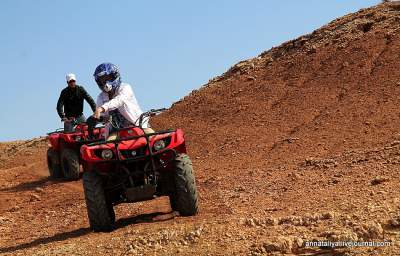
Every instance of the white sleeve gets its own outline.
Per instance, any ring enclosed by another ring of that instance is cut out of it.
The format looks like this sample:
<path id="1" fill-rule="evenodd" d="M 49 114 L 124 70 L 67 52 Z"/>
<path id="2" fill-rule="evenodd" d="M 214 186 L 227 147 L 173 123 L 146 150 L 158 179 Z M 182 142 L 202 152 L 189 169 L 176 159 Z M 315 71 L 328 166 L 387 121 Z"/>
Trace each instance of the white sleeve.
<path id="1" fill-rule="evenodd" d="M 133 92 L 130 86 L 123 86 L 115 97 L 111 100 L 103 104 L 101 107 L 103 107 L 106 112 L 116 109 L 120 107 L 124 104 L 124 102 L 128 101 L 132 98 L 133 94 Z"/>

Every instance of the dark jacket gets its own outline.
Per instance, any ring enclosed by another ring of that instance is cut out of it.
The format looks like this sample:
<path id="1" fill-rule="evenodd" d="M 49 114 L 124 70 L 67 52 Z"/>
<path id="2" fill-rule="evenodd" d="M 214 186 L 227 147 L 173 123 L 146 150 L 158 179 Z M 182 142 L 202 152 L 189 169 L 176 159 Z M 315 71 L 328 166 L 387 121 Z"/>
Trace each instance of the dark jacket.
<path id="1" fill-rule="evenodd" d="M 77 86 L 74 88 L 67 87 L 63 89 L 58 100 L 57 105 L 57 111 L 60 118 L 67 117 L 80 117 L 83 113 L 84 100 L 86 100 L 94 112 L 96 109 L 96 105 L 94 101 L 91 97 L 82 86 L 75 85 Z"/>

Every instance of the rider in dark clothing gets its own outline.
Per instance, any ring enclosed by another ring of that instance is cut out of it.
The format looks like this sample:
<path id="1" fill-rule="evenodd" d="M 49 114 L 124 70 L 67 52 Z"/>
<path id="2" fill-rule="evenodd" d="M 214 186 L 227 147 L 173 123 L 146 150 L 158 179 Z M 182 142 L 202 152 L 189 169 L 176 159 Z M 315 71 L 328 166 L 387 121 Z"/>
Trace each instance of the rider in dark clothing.
<path id="1" fill-rule="evenodd" d="M 90 106 L 94 113 L 96 109 L 96 105 L 94 101 L 91 97 L 82 86 L 76 85 L 75 75 L 71 74 L 67 74 L 67 79 L 68 87 L 63 89 L 58 100 L 57 105 L 57 112 L 61 119 L 64 123 L 64 131 L 71 131 L 72 127 L 71 128 L 70 122 L 73 118 L 78 123 L 86 122 L 83 112 L 84 100 L 86 100 Z"/>

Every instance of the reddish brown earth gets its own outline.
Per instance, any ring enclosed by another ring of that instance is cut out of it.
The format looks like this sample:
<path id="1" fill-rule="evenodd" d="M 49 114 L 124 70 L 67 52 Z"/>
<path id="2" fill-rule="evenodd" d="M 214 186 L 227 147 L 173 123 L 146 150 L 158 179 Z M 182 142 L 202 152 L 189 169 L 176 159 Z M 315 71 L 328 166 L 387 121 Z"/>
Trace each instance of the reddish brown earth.
<path id="1" fill-rule="evenodd" d="M 89 230 L 81 181 L 73 182 L 52 181 L 48 179 L 45 160 L 46 142 L 42 139 L 0 144 L 0 254 L 13 255 L 283 255 L 400 255 L 400 175 L 400 70 L 400 10 L 382 4 L 338 19 L 312 33 L 265 52 L 256 58 L 236 64 L 227 72 L 173 105 L 167 112 L 151 121 L 156 128 L 181 127 L 186 131 L 187 145 L 195 168 L 201 208 L 198 216 L 186 218 L 171 214 L 168 199 L 164 198 L 142 203 L 116 206 L 117 229 L 110 233 L 93 233 Z M 307 240 L 351 241 L 389 241 L 391 246 L 329 249 L 303 246 Z"/>

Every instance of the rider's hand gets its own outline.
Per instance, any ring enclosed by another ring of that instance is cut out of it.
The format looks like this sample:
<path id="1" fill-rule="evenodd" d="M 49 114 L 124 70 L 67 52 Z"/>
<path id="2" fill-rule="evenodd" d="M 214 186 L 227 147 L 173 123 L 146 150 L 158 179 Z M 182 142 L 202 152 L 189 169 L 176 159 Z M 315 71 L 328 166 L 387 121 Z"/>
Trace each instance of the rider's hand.
<path id="1" fill-rule="evenodd" d="M 97 108 L 96 109 L 96 110 L 93 116 L 95 117 L 93 118 L 99 119 L 101 115 L 101 113 L 105 112 L 104 109 L 105 108 L 99 107 Z"/>

